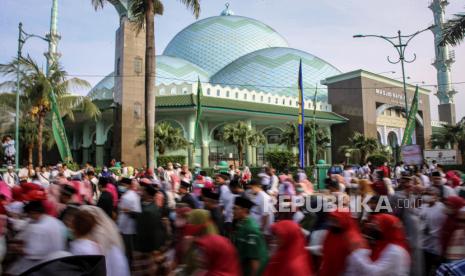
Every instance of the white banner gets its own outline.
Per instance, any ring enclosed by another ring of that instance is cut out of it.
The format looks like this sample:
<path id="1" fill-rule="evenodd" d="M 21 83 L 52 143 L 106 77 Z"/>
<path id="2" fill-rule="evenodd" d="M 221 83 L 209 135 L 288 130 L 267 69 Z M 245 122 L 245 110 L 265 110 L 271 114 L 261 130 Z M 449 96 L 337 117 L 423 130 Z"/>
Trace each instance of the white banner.
<path id="1" fill-rule="evenodd" d="M 423 159 L 422 150 L 420 145 L 406 145 L 401 147 L 401 151 L 402 161 L 403 161 L 405 165 L 419 165 L 423 164 Z"/>
<path id="2" fill-rule="evenodd" d="M 441 150 L 425 150 L 424 153 L 424 158 L 430 163 L 434 160 L 439 164 L 447 165 L 452 164 L 457 164 L 457 151 L 452 149 L 445 149 Z"/>

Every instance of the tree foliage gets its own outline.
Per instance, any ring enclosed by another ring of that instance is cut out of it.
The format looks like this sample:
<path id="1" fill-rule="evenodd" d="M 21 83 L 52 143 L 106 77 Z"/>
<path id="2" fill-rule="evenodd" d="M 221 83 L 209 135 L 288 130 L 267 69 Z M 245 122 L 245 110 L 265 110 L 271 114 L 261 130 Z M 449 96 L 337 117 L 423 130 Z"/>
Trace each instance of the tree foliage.
<path id="1" fill-rule="evenodd" d="M 21 93 L 20 98 L 20 106 L 22 114 L 21 119 L 30 121 L 23 123 L 29 126 L 31 122 L 35 122 L 37 129 L 37 139 L 36 143 L 37 147 L 38 164 L 43 165 L 42 151 L 44 138 L 45 128 L 50 127 L 51 104 L 49 100 L 52 92 L 55 94 L 58 106 L 61 116 L 74 120 L 74 116 L 75 112 L 79 112 L 85 116 L 96 119 L 100 114 L 98 107 L 87 97 L 74 94 L 77 89 L 87 89 L 91 86 L 87 82 L 78 78 L 69 78 L 67 72 L 57 63 L 50 65 L 50 73 L 48 76 L 37 63 L 30 56 L 13 61 L 8 64 L 0 64 L 0 73 L 8 79 L 0 84 L 0 103 L 15 109 L 16 101 L 16 73 L 19 66 L 19 85 Z"/>
<path id="2" fill-rule="evenodd" d="M 457 146 L 462 156 L 462 160 L 465 160 L 465 117 L 461 121 L 454 125 L 444 125 L 439 132 L 431 134 L 430 143 L 433 148 L 446 148 L 450 146 L 452 148 Z"/>
<path id="3" fill-rule="evenodd" d="M 167 150 L 176 150 L 184 148 L 188 146 L 189 144 L 188 140 L 183 135 L 182 129 L 173 127 L 170 123 L 166 122 L 160 122 L 155 125 L 155 130 L 154 139 L 155 147 L 160 155 L 164 155 Z M 136 142 L 136 146 L 140 146 L 146 143 L 145 137 L 145 133 L 144 136 L 140 137 Z"/>
<path id="4" fill-rule="evenodd" d="M 339 151 L 343 153 L 348 153 L 354 156 L 358 156 L 360 162 L 364 163 L 369 156 L 374 153 L 381 150 L 381 146 L 376 138 L 371 137 L 367 137 L 361 133 L 357 132 L 354 132 L 353 136 L 348 138 L 348 144 L 340 147 Z"/>
<path id="5" fill-rule="evenodd" d="M 285 151 L 275 150 L 273 151 L 269 151 L 265 153 L 265 157 L 268 163 L 274 168 L 279 171 L 283 171 L 284 169 L 294 167 L 296 164 L 297 160 L 297 156 L 290 151 Z"/>
<path id="6" fill-rule="evenodd" d="M 315 129 L 313 123 L 313 122 L 306 121 L 304 125 L 304 149 L 308 157 L 311 158 L 314 152 L 313 141 L 313 133 L 316 132 L 316 150 L 317 160 L 322 158 L 327 147 L 330 143 L 330 136 L 327 129 L 320 127 L 317 123 Z M 299 143 L 299 139 L 298 124 L 289 122 L 286 128 L 281 136 L 280 143 L 281 145 L 285 145 L 288 149 L 292 149 L 294 147 L 298 147 Z"/>
<path id="7" fill-rule="evenodd" d="M 241 121 L 236 121 L 238 122 L 230 123 L 225 125 L 222 131 L 222 137 L 217 137 L 225 142 L 229 143 L 236 146 L 239 157 L 239 163 L 242 167 L 244 159 L 244 150 L 247 145 L 252 146 L 256 146 L 267 143 L 263 134 L 256 131 L 250 128 L 245 122 Z"/>
<path id="8" fill-rule="evenodd" d="M 460 14 L 455 14 L 454 18 L 451 19 L 446 22 L 444 28 L 443 36 L 441 40 L 440 45 L 443 46 L 447 44 L 454 46 L 456 46 L 462 42 L 464 38 L 465 34 L 465 13 L 458 13 Z"/>

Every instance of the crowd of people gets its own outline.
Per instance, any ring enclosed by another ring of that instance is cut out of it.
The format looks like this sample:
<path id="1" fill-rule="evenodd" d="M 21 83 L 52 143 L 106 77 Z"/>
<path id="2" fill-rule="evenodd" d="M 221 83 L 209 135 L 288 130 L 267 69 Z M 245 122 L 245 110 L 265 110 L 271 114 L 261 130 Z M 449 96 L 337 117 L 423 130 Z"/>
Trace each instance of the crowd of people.
<path id="1" fill-rule="evenodd" d="M 0 180 L 0 262 L 4 274 L 18 275 L 40 263 L 68 256 L 97 255 L 105 257 L 106 275 L 221 275 L 225 276 L 248 275 L 320 275 L 324 276 L 345 275 L 465 275 L 465 192 L 464 175 L 458 171 L 444 171 L 442 166 L 435 163 L 418 167 L 399 164 L 392 168 L 387 164 L 376 167 L 369 163 L 359 166 L 336 164 L 329 169 L 324 188 L 316 188 L 303 170 L 278 172 L 267 165 L 254 176 L 246 166 L 239 170 L 233 165 L 218 168 L 211 176 L 197 165 L 192 170 L 186 165 L 169 163 L 156 169 L 137 169 L 113 159 L 110 165 L 97 172 L 90 163 L 75 172 L 65 164 L 39 167 L 27 166 L 17 172 L 10 166 Z"/>

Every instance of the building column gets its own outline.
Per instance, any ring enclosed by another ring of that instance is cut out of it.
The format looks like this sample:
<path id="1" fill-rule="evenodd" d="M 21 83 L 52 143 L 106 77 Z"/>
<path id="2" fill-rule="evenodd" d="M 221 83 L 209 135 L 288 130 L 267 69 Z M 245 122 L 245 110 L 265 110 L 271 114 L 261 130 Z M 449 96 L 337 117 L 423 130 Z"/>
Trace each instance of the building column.
<path id="1" fill-rule="evenodd" d="M 209 166 L 209 143 L 210 141 L 209 132 L 207 120 L 202 123 L 202 137 L 201 156 L 201 164 L 202 168 L 208 168 Z"/>
<path id="2" fill-rule="evenodd" d="M 195 114 L 191 114 L 187 119 L 187 127 L 188 135 L 187 139 L 190 143 L 187 150 L 188 152 L 188 163 L 189 167 L 193 167 L 195 162 L 194 150 L 195 134 L 195 123 L 196 117 L 195 119 Z"/>
<path id="3" fill-rule="evenodd" d="M 257 166 L 258 161 L 257 158 L 257 148 L 258 147 L 254 146 L 252 148 L 252 163 L 248 165 L 252 165 Z"/>
<path id="4" fill-rule="evenodd" d="M 96 166 L 101 167 L 104 165 L 104 145 L 106 141 L 104 125 L 104 123 L 100 118 L 96 123 L 96 149 L 95 162 Z"/>
<path id="5" fill-rule="evenodd" d="M 86 122 L 83 127 L 82 138 L 82 163 L 84 164 L 91 161 L 90 159 L 89 161 L 89 151 L 92 144 L 92 143 L 90 135 L 90 126 L 89 122 Z"/>
<path id="6" fill-rule="evenodd" d="M 202 162 L 201 164 L 202 168 L 208 168 L 209 166 L 209 148 L 208 144 L 203 144 L 201 150 Z"/>
<path id="7" fill-rule="evenodd" d="M 78 139 L 79 134 L 79 130 L 76 128 L 73 129 L 72 138 L 72 146 L 71 151 L 72 149 L 72 155 L 74 162 L 78 162 L 76 161 L 80 158 L 78 156 L 79 150 L 79 137 Z"/>
<path id="8" fill-rule="evenodd" d="M 383 125 L 383 143 L 384 145 L 388 145 L 388 135 L 386 127 L 386 125 Z"/>
<path id="9" fill-rule="evenodd" d="M 324 159 L 326 164 L 332 164 L 332 141 L 331 136 L 332 138 L 331 128 L 329 125 L 327 128 L 327 131 L 329 135 L 329 141 L 330 139 L 329 145 L 325 150 L 325 157 Z M 318 163 L 318 160 L 317 161 Z"/>
<path id="10" fill-rule="evenodd" d="M 252 146 L 251 146 L 247 144 L 246 147 L 246 161 L 245 165 L 249 166 L 253 163 L 253 159 Z M 251 120 L 247 120 L 246 123 L 249 129 L 252 129 L 252 122 Z"/>

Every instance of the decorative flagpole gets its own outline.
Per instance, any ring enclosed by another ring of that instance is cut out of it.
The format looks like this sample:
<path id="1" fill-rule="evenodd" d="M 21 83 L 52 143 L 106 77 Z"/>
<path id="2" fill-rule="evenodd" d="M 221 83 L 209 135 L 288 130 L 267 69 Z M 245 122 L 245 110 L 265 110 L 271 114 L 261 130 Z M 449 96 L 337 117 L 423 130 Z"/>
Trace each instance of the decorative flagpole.
<path id="1" fill-rule="evenodd" d="M 316 105 L 318 89 L 318 82 L 315 87 L 315 90 L 313 102 L 313 131 L 312 140 L 313 154 L 312 159 L 314 167 L 316 164 L 317 149 L 316 138 Z"/>
<path id="2" fill-rule="evenodd" d="M 302 67 L 302 61 L 300 58 L 299 67 L 298 83 L 299 91 L 299 114 L 298 119 L 299 141 L 299 165 L 302 170 L 305 166 L 305 155 L 304 150 L 305 152 L 304 141 L 304 105 L 303 88 Z"/>

